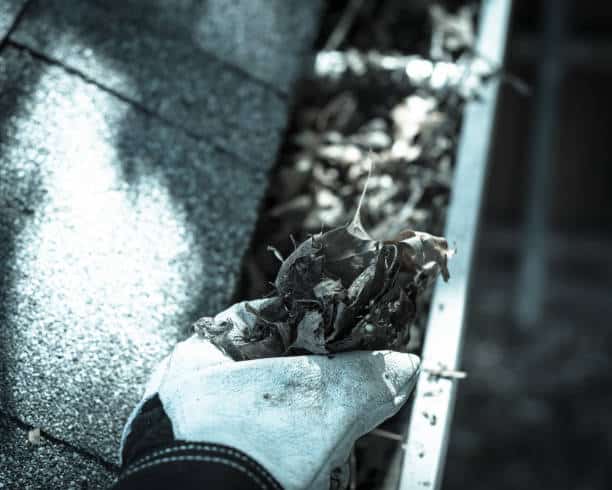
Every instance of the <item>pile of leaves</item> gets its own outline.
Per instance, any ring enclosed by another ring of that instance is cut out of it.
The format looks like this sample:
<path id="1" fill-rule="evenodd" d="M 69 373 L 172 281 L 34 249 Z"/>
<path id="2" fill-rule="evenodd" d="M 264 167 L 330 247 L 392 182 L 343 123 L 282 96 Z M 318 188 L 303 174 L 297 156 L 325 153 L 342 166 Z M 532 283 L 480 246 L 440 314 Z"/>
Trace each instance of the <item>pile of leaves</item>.
<path id="1" fill-rule="evenodd" d="M 405 349 L 409 338 L 409 326 L 416 316 L 418 295 L 428 287 L 440 272 L 448 280 L 447 262 L 449 254 L 446 240 L 424 233 L 407 230 L 391 240 L 381 241 L 373 239 L 362 227 L 359 208 L 351 224 L 309 237 L 281 265 L 275 281 L 275 296 L 259 302 L 243 302 L 213 318 L 203 318 L 194 326 L 198 333 L 211 341 L 235 360 L 240 360 L 296 354 L 326 354 L 352 350 Z"/>

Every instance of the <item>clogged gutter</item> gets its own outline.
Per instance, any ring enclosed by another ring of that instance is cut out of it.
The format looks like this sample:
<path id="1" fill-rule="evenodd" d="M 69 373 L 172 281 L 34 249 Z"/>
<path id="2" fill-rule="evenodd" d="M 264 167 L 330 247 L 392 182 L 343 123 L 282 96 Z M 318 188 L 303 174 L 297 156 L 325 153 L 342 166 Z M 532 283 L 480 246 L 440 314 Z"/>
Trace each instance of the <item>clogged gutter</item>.
<path id="1" fill-rule="evenodd" d="M 465 6 L 450 11 L 439 5 L 407 12 L 404 2 L 385 2 L 386 8 L 377 8 L 374 2 L 361 2 L 361 15 L 338 50 L 323 50 L 317 54 L 311 75 L 303 81 L 292 124 L 279 158 L 251 248 L 245 259 L 239 299 L 253 299 L 267 296 L 286 297 L 287 289 L 279 290 L 288 267 L 279 267 L 284 257 L 294 257 L 296 245 L 313 240 L 323 231 L 347 226 L 352 220 L 363 193 L 359 217 L 372 242 L 406 236 L 407 229 L 433 235 L 424 242 L 428 248 L 442 231 L 451 187 L 453 162 L 464 101 L 477 96 L 480 85 L 492 69 L 469 50 L 474 38 L 474 9 Z M 345 336 L 342 349 L 332 344 L 339 334 L 329 327 L 330 339 L 322 332 L 317 339 L 310 339 L 306 351 L 319 353 L 358 348 L 400 348 L 419 353 L 427 312 L 431 280 L 414 283 L 415 269 L 411 281 L 413 288 L 410 302 L 402 301 L 400 319 L 394 320 L 405 335 L 386 335 L 365 337 L 365 343 L 352 342 Z M 377 260 L 356 269 L 330 272 L 316 278 L 326 280 L 318 289 L 340 283 L 340 289 L 325 296 L 324 304 L 346 304 L 336 296 L 349 293 L 350 282 Z M 412 42 L 423 52 L 399 52 L 391 47 L 402 32 L 401 17 L 421 18 L 420 40 Z M 282 332 L 270 353 L 299 352 L 305 345 L 295 344 L 296 334 Z M 285 310 L 295 312 L 295 300 L 319 301 L 312 284 L 309 291 L 285 302 Z M 271 303 L 261 315 L 263 323 L 287 323 L 273 311 L 279 303 Z M 443 270 L 448 250 L 445 245 L 433 262 L 439 264 L 434 273 Z M 347 255 L 356 246 L 345 232 Z M 369 50 L 359 49 L 366 37 Z M 323 306 L 317 309 L 324 317 L 328 314 Z M 324 244 L 329 233 L 323 233 L 320 243 Z M 361 329 L 373 323 L 362 322 Z M 368 176 L 373 161 L 373 173 Z"/>

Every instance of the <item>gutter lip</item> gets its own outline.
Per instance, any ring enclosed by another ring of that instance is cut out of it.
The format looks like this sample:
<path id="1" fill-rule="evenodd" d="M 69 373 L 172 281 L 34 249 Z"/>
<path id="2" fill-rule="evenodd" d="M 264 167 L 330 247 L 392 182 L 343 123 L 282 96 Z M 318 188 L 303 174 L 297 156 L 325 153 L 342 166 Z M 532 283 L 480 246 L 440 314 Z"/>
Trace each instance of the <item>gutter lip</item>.
<path id="1" fill-rule="evenodd" d="M 482 87 L 480 99 L 468 102 L 464 110 L 450 201 L 444 235 L 457 250 L 457 254 L 449 264 L 451 280 L 447 283 L 437 279 L 422 353 L 423 365 L 440 366 L 447 370 L 459 370 L 465 325 L 466 308 L 472 273 L 473 258 L 480 218 L 481 204 L 485 184 L 500 82 L 499 78 L 493 78 Z M 437 490 L 441 488 L 457 390 L 457 380 L 426 375 L 422 373 L 417 384 L 409 424 L 404 434 L 405 450 L 397 482 L 391 481 L 386 488 L 401 490 Z M 503 65 L 512 4 L 512 0 L 481 0 L 479 29 L 475 49 L 494 69 Z"/>

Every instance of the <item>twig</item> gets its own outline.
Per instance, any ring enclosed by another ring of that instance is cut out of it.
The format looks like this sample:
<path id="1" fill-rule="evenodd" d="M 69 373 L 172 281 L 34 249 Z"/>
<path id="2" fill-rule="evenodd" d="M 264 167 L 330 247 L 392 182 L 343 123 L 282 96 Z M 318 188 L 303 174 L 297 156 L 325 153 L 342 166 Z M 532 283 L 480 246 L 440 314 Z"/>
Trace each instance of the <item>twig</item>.
<path id="1" fill-rule="evenodd" d="M 423 368 L 422 371 L 432 376 L 437 378 L 454 379 L 464 379 L 467 377 L 467 373 L 464 371 L 448 369 L 443 366 L 436 368 Z"/>
<path id="2" fill-rule="evenodd" d="M 350 467 L 350 479 L 349 490 L 357 490 L 357 460 L 354 448 L 351 453 L 349 461 Z"/>
<path id="3" fill-rule="evenodd" d="M 506 83 L 518 93 L 523 96 L 530 96 L 532 92 L 530 85 L 518 76 L 506 70 L 503 66 L 498 63 L 494 62 L 487 56 L 472 47 L 468 50 L 472 55 L 488 64 L 491 71 L 488 76 L 498 76 L 502 82 Z"/>
<path id="4" fill-rule="evenodd" d="M 387 431 L 383 429 L 377 428 L 372 431 L 371 434 L 374 435 L 381 437 L 399 442 L 404 442 L 404 439 L 402 435 Z"/>
<path id="5" fill-rule="evenodd" d="M 325 45 L 324 50 L 334 50 L 338 48 L 345 38 L 362 6 L 364 0 L 351 0 L 345 9 L 339 21 L 332 32 Z"/>
<path id="6" fill-rule="evenodd" d="M 283 258 L 281 253 L 274 247 L 270 245 L 267 246 L 267 251 L 268 251 L 272 252 L 277 259 L 282 263 L 284 262 L 284 258 Z"/>

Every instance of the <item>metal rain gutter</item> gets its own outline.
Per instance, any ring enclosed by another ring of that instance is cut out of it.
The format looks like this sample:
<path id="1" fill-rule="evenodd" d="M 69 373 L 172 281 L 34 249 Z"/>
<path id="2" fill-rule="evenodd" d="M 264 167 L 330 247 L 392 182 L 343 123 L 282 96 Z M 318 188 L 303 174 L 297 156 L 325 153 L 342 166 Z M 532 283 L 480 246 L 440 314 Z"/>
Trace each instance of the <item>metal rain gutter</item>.
<path id="1" fill-rule="evenodd" d="M 472 262 L 477 231 L 499 86 L 499 80 L 495 78 L 485 84 L 481 92 L 482 97 L 467 104 L 464 112 L 451 197 L 445 232 L 450 244 L 457 248 L 457 254 L 449 263 L 451 279 L 447 284 L 440 280 L 436 283 L 422 354 L 424 368 L 455 370 L 459 367 Z M 456 394 L 456 379 L 433 376 L 423 372 L 417 384 L 411 418 L 406 436 L 405 453 L 397 490 L 437 489 L 441 487 Z M 482 0 L 476 52 L 494 67 L 502 67 L 511 9 L 511 0 Z"/>

